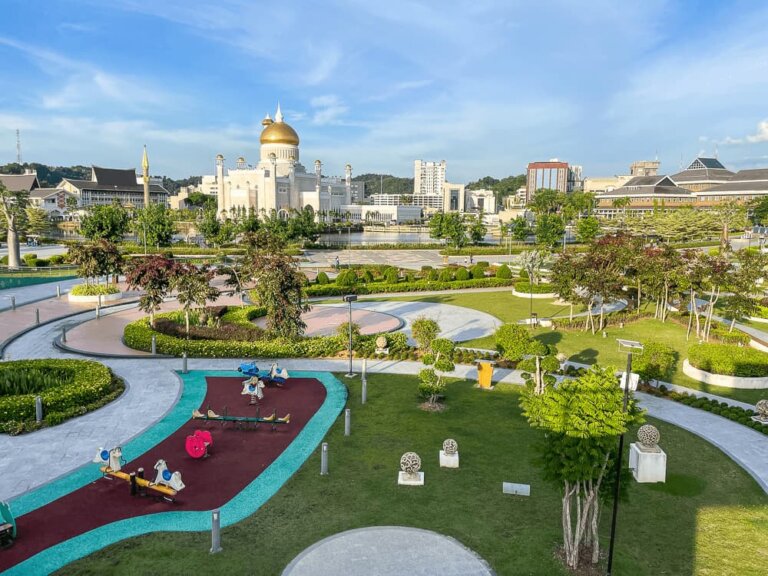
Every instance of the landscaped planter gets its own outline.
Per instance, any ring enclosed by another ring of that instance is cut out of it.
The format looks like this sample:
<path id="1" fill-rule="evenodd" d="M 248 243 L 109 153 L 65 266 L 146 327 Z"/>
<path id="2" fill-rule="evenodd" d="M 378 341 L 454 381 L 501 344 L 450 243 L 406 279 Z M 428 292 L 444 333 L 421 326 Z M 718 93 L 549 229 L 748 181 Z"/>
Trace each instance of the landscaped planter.
<path id="1" fill-rule="evenodd" d="M 683 364 L 683 373 L 698 381 L 708 384 L 731 388 L 748 389 L 768 389 L 768 377 L 743 377 L 715 374 L 701 370 L 692 366 L 686 358 Z"/>
<path id="2" fill-rule="evenodd" d="M 513 287 L 512 293 L 514 296 L 527 298 L 540 299 L 552 299 L 557 297 L 557 293 L 533 293 L 533 294 L 526 292 L 518 292 Z"/>
<path id="3" fill-rule="evenodd" d="M 116 293 L 103 295 L 81 296 L 76 295 L 68 294 L 68 302 L 85 303 L 94 303 L 99 302 L 99 297 L 102 303 L 119 300 L 124 297 L 122 292 L 118 292 Z"/>

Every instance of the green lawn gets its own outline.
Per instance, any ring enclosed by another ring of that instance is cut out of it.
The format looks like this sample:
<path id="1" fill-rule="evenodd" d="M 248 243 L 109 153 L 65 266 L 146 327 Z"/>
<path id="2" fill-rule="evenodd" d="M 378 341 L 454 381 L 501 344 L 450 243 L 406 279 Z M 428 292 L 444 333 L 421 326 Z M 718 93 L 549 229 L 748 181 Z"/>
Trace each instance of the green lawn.
<path id="1" fill-rule="evenodd" d="M 561 540 L 559 490 L 543 481 L 534 461 L 534 446 L 543 436 L 528 427 L 518 408 L 519 387 L 500 385 L 492 392 L 479 391 L 466 381 L 451 382 L 446 389 L 447 411 L 429 414 L 418 409 L 416 378 L 396 375 L 370 375 L 367 405 L 360 406 L 359 380 L 348 380 L 353 427 L 351 437 L 343 437 L 343 418 L 339 418 L 325 439 L 329 444 L 330 476 L 319 476 L 319 449 L 273 498 L 254 515 L 235 526 L 222 530 L 222 554 L 209 555 L 210 533 L 161 533 L 121 542 L 65 568 L 60 574 L 242 574 L 277 575 L 301 550 L 336 532 L 372 525 L 409 525 L 450 535 L 483 556 L 500 576 L 515 575 L 565 576 L 566 572 L 554 555 Z M 768 517 L 768 499 L 752 479 L 720 451 L 694 435 L 664 423 L 654 422 L 661 430 L 661 444 L 668 455 L 668 483 L 661 485 L 628 484 L 628 500 L 620 505 L 615 574 L 639 576 L 659 575 L 746 576 L 764 574 Z M 426 485 L 422 488 L 396 486 L 400 456 L 411 449 L 422 456 Z M 461 470 L 443 470 L 438 467 L 438 450 L 448 436 L 457 439 L 461 456 Z M 504 496 L 501 492 L 501 481 L 531 483 L 531 497 Z M 603 505 L 602 542 L 607 547 L 611 505 Z M 207 465 L 216 465 L 214 453 Z"/>

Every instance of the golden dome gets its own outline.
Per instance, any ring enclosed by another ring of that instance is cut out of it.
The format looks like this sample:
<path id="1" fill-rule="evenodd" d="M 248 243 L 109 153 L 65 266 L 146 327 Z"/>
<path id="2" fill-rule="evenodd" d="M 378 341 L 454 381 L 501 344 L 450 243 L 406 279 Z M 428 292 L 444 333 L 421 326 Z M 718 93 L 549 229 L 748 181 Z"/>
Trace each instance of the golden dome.
<path id="1" fill-rule="evenodd" d="M 266 125 L 261 134 L 260 141 L 261 144 L 287 144 L 299 146 L 299 138 L 295 130 L 285 122 L 279 121 L 275 121 Z"/>

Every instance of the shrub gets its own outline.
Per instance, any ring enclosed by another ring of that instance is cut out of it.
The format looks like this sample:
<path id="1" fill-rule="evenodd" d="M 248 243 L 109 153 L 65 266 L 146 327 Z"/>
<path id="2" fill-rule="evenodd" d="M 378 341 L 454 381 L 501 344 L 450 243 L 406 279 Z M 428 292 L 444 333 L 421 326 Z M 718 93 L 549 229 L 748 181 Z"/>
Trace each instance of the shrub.
<path id="1" fill-rule="evenodd" d="M 454 278 L 452 270 L 448 268 L 445 268 L 440 271 L 438 278 L 438 282 L 453 282 Z"/>
<path id="2" fill-rule="evenodd" d="M 0 432 L 17 433 L 35 428 L 35 395 L 42 398 L 46 425 L 53 425 L 96 408 L 116 397 L 123 390 L 123 385 L 108 368 L 99 363 L 85 360 L 55 359 L 11 361 L 0 363 Z M 20 380 L 21 374 L 25 374 L 24 381 Z"/>
<path id="3" fill-rule="evenodd" d="M 435 291 L 472 288 L 481 288 L 509 286 L 513 284 L 513 280 L 492 278 L 487 278 L 480 280 L 474 280 L 446 282 L 422 280 L 411 282 L 401 282 L 397 284 L 375 283 L 369 285 L 359 284 L 355 286 L 345 287 L 332 284 L 324 286 L 315 284 L 307 287 L 305 292 L 309 296 L 342 296 L 346 294 L 370 294 L 394 292 L 406 292 Z"/>
<path id="4" fill-rule="evenodd" d="M 346 287 L 353 286 L 357 283 L 358 278 L 355 270 L 345 269 L 340 272 L 337 277 L 335 282 L 337 286 L 342 286 Z"/>
<path id="5" fill-rule="evenodd" d="M 729 332 L 728 328 L 722 324 L 716 323 L 711 328 L 710 335 L 720 342 L 727 344 L 735 344 L 748 345 L 751 339 L 749 335 L 743 332 L 736 330 Z"/>
<path id="6" fill-rule="evenodd" d="M 678 354 L 674 349 L 667 345 L 659 342 L 649 342 L 644 344 L 644 348 L 642 354 L 633 357 L 633 371 L 639 375 L 641 380 L 646 383 L 652 380 L 669 380 L 674 370 L 678 358 Z"/>
<path id="7" fill-rule="evenodd" d="M 70 294 L 77 296 L 93 296 L 115 294 L 120 292 L 119 288 L 112 284 L 78 284 L 71 289 Z"/>
<path id="8" fill-rule="evenodd" d="M 465 281 L 470 279 L 471 277 L 470 273 L 467 269 L 463 267 L 459 267 L 456 271 L 455 278 L 458 281 Z"/>
<path id="9" fill-rule="evenodd" d="M 515 362 L 520 361 L 525 355 L 534 354 L 544 355 L 546 352 L 546 347 L 541 343 L 533 339 L 530 332 L 527 327 L 516 324 L 506 323 L 499 327 L 495 334 L 496 347 L 503 359 Z"/>
<path id="10" fill-rule="evenodd" d="M 397 284 L 399 281 L 399 271 L 395 268 L 389 268 L 384 275 L 385 282 L 388 284 Z"/>
<path id="11" fill-rule="evenodd" d="M 38 257 L 36 253 L 27 253 L 22 256 L 22 258 L 26 263 L 29 266 L 33 266 L 33 264 L 30 264 L 30 261 L 35 262 L 38 258 Z"/>
<path id="12" fill-rule="evenodd" d="M 321 285 L 325 285 L 329 284 L 330 281 L 328 276 L 326 272 L 322 271 L 317 274 L 316 282 Z"/>
<path id="13" fill-rule="evenodd" d="M 419 348 L 423 350 L 427 349 L 432 341 L 436 338 L 440 331 L 439 324 L 435 321 L 424 316 L 420 316 L 412 322 L 412 337 L 417 343 Z"/>
<path id="14" fill-rule="evenodd" d="M 523 268 L 523 269 L 520 270 L 519 274 L 519 278 L 523 280 L 529 280 L 529 274 L 527 270 Z"/>
<path id="15" fill-rule="evenodd" d="M 435 269 L 430 269 L 427 275 L 427 279 L 430 281 L 437 281 L 439 277 L 439 272 Z"/>
<path id="16" fill-rule="evenodd" d="M 473 279 L 481 279 L 485 277 L 485 267 L 478 263 L 471 267 L 470 272 Z"/>
<path id="17" fill-rule="evenodd" d="M 374 277 L 372 273 L 369 269 L 366 269 L 363 274 L 362 278 L 364 283 L 370 283 L 374 281 Z"/>
<path id="18" fill-rule="evenodd" d="M 507 264 L 503 264 L 496 270 L 496 278 L 505 279 L 511 279 L 513 275 L 511 270 Z"/>
<path id="19" fill-rule="evenodd" d="M 49 258 L 49 261 L 50 265 L 59 265 L 63 264 L 64 260 L 64 256 L 62 255 L 54 255 Z"/>
<path id="20" fill-rule="evenodd" d="M 690 364 L 696 368 L 715 374 L 728 375 L 740 377 L 763 377 L 768 376 L 768 355 L 753 348 L 722 344 L 703 343 L 691 346 L 688 351 L 688 359 Z"/>

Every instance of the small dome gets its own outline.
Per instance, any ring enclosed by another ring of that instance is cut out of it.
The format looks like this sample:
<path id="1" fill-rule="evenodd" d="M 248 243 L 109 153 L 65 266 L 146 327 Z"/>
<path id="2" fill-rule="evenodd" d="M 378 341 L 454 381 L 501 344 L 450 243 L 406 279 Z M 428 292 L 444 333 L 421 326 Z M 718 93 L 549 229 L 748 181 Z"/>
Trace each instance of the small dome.
<path id="1" fill-rule="evenodd" d="M 246 161 L 244 157 L 242 156 L 237 159 L 238 164 L 239 163 L 245 163 Z"/>
<path id="2" fill-rule="evenodd" d="M 223 160 L 224 158 L 225 157 L 221 154 L 217 154 L 216 159 L 219 160 Z"/>
<path id="3" fill-rule="evenodd" d="M 279 121 L 275 121 L 265 125 L 265 127 L 261 134 L 260 141 L 261 144 L 287 144 L 297 146 L 299 145 L 299 138 L 295 130 L 285 122 Z"/>

